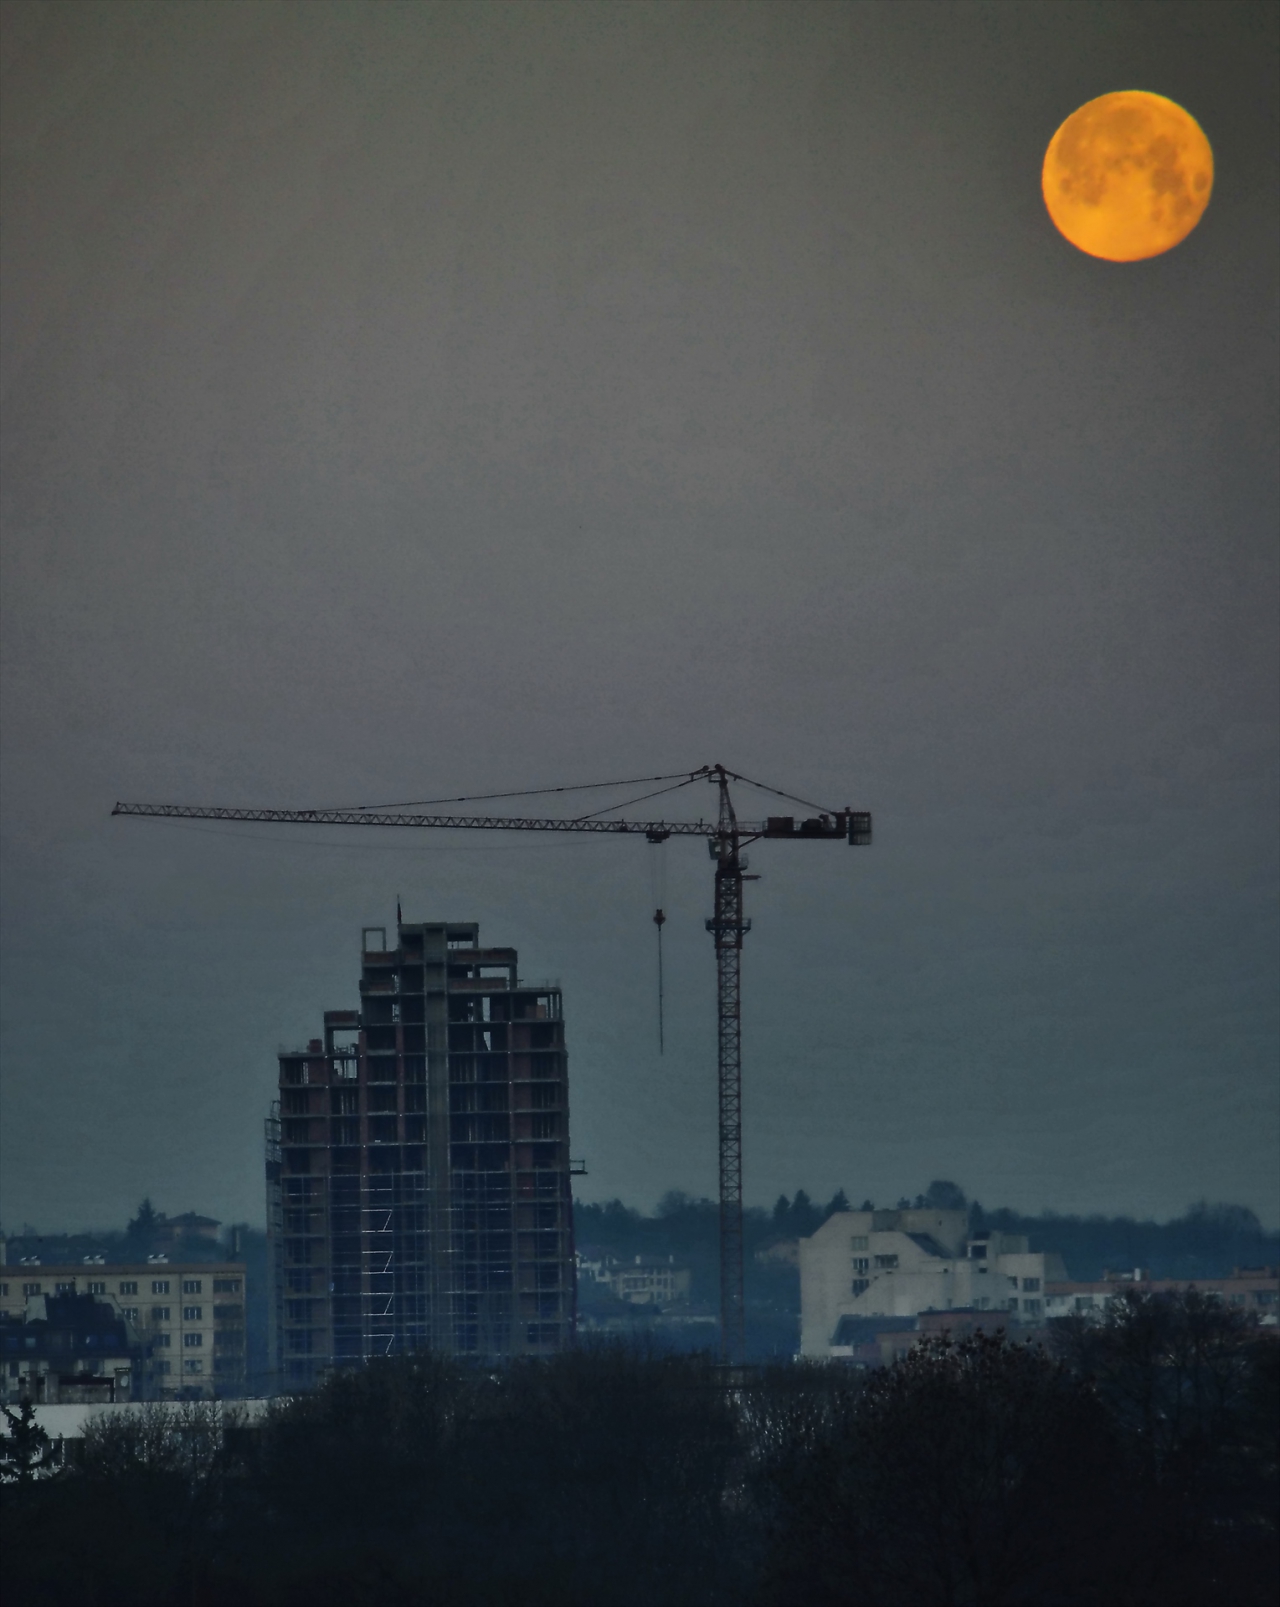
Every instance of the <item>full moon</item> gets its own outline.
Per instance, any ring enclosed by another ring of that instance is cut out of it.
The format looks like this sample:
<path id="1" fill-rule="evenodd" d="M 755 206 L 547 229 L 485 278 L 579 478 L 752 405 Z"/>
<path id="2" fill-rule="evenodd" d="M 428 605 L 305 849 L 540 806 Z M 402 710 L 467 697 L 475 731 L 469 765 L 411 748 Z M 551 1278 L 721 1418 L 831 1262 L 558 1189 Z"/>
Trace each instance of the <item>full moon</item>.
<path id="1" fill-rule="evenodd" d="M 1175 102 L 1159 95 L 1138 90 L 1106 94 L 1085 104 L 1064 121 L 1050 141 L 1043 164 L 1042 186 L 1045 203 L 1055 226 L 1073 245 L 1093 256 L 1117 262 L 1141 260 L 1164 253 L 1182 241 L 1198 223 L 1209 200 L 1213 181 L 1213 155 L 1209 142 L 1194 118 Z"/>

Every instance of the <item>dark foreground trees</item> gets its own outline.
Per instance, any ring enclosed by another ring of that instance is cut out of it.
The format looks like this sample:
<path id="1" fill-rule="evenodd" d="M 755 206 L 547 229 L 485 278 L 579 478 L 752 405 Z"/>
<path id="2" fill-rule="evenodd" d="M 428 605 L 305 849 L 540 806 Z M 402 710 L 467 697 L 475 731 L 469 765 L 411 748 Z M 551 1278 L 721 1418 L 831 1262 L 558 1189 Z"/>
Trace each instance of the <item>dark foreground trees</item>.
<path id="1" fill-rule="evenodd" d="M 335 1379 L 314 1395 L 279 1405 L 257 1430 L 198 1406 L 98 1424 L 61 1473 L 41 1465 L 3 1485 L 3 1577 L 8 1607 L 349 1604 L 427 1607 L 720 1607 L 1073 1604 L 1242 1606 L 1274 1600 L 1277 1344 L 1219 1309 L 1135 1299 L 1101 1328 L 1064 1330 L 1057 1355 L 991 1338 L 927 1344 L 895 1367 L 869 1374 L 807 1364 L 729 1376 L 703 1358 L 588 1348 L 552 1361 L 481 1372 L 432 1356 L 393 1359 Z"/>
<path id="2" fill-rule="evenodd" d="M 1107 1525 L 1115 1438 L 1096 1394 L 1042 1352 L 981 1335 L 961 1343 L 930 1340 L 896 1365 L 873 1373 L 813 1443 L 785 1443 L 765 1470 L 766 1496 L 772 1492 L 774 1542 L 765 1560 L 763 1594 L 768 1601 L 791 1604 L 972 1603 L 976 1606 L 1080 1599 L 1100 1533 Z"/>

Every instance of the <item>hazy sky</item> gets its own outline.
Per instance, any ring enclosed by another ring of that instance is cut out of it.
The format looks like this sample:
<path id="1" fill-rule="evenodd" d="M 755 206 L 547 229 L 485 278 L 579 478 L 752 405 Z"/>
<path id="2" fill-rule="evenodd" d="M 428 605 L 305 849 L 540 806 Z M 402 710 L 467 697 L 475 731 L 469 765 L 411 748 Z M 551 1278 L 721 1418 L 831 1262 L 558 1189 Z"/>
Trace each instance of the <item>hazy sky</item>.
<path id="1" fill-rule="evenodd" d="M 1202 1195 L 1277 1216 L 1276 808 L 1277 14 L 1271 3 L 501 3 L 52 3 L 3 5 L 4 984 L 3 1217 L 6 1228 L 120 1224 L 145 1192 L 163 1209 L 262 1220 L 262 1134 L 278 1049 L 318 1032 L 321 1010 L 356 1005 L 361 925 L 406 919 L 478 919 L 485 940 L 519 946 L 523 974 L 563 981 L 582 1196 L 652 1204 L 665 1189 L 715 1190 L 715 1038 L 710 863 L 703 843 L 386 834 L 112 820 L 115 799 L 308 805 L 402 800 L 726 765 L 820 801 L 874 810 L 875 846 L 760 844 L 744 967 L 745 1194 L 758 1204 L 799 1186 L 888 1202 L 950 1176 L 988 1204 L 1173 1215 Z M 1063 117 L 1094 95 L 1137 86 L 1187 105 L 1214 143 L 1217 185 L 1201 227 L 1168 256 L 1123 266 L 1084 257 L 1052 230 L 1038 190 L 1043 149 Z M 669 1052 L 656 1056 L 653 901 L 665 875 Z"/>

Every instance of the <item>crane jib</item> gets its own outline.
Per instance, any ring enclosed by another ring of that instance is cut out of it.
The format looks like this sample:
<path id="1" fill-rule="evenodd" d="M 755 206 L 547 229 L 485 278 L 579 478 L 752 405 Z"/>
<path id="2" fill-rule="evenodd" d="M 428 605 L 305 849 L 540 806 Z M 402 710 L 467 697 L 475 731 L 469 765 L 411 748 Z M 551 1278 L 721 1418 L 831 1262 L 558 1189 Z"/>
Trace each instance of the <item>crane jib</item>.
<path id="1" fill-rule="evenodd" d="M 823 811 L 818 806 L 715 766 L 707 766 L 689 776 L 709 780 L 719 788 L 719 808 L 717 821 L 641 821 L 593 816 L 575 818 L 445 815 L 395 812 L 389 808 L 296 810 L 167 804 L 116 804 L 112 814 L 167 819 L 339 826 L 637 835 L 656 845 L 676 835 L 706 838 L 715 864 L 715 915 L 706 923 L 715 940 L 717 968 L 721 1350 L 723 1361 L 736 1366 L 746 1355 L 745 1248 L 742 1187 L 741 949 L 750 924 L 742 908 L 747 862 L 741 847 L 758 839 L 833 840 L 864 846 L 872 841 L 871 813 L 847 809 Z M 806 818 L 776 815 L 753 823 L 738 820 L 729 794 L 729 780 L 740 781 L 817 811 Z M 655 793 L 616 807 L 633 807 Z M 663 911 L 655 916 L 661 940 Z M 432 802 L 471 801 L 463 798 Z"/>
<path id="2" fill-rule="evenodd" d="M 294 824 L 481 830 L 533 831 L 642 835 L 655 842 L 671 836 L 697 836 L 714 839 L 720 834 L 719 824 L 703 821 L 652 821 L 405 814 L 394 814 L 357 810 L 298 810 L 185 805 L 116 803 L 112 815 L 158 818 Z M 796 821 L 793 817 L 770 817 L 764 822 L 737 822 L 739 837 L 845 840 L 857 846 L 871 843 L 871 814 L 863 811 L 844 811 Z"/>

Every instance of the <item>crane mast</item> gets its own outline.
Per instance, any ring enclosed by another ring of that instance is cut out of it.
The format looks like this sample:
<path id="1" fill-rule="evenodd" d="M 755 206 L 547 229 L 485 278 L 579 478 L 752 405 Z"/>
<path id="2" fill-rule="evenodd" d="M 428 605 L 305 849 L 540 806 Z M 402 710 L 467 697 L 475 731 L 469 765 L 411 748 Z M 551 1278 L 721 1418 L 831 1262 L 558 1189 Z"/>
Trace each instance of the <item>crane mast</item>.
<path id="1" fill-rule="evenodd" d="M 728 1362 L 740 1361 L 745 1353 L 745 1293 L 742 1194 L 741 1005 L 740 971 L 743 937 L 751 927 L 743 912 L 744 857 L 740 849 L 740 835 L 723 767 L 717 766 L 715 777 L 719 790 L 719 826 L 710 848 L 716 860 L 714 916 L 705 923 L 714 936 L 717 966 L 720 1292 L 722 1357 Z"/>
<path id="2" fill-rule="evenodd" d="M 759 839 L 840 840 L 859 847 L 872 841 L 871 814 L 845 808 L 798 821 L 791 816 L 772 816 L 761 822 L 739 822 L 733 806 L 728 782 L 737 780 L 796 802 L 803 801 L 729 771 L 717 763 L 689 773 L 678 785 L 703 779 L 718 787 L 717 821 L 686 821 L 602 819 L 599 814 L 575 818 L 401 814 L 382 808 L 288 810 L 170 804 L 116 803 L 111 814 L 152 818 L 325 825 L 560 832 L 641 835 L 656 845 L 675 835 L 705 837 L 714 862 L 714 914 L 705 923 L 714 940 L 717 966 L 720 1302 L 722 1358 L 730 1364 L 741 1362 L 745 1352 L 745 1311 L 742 1179 L 741 1002 L 741 957 L 743 939 L 752 924 L 744 915 L 743 882 L 750 879 L 744 845 Z"/>

